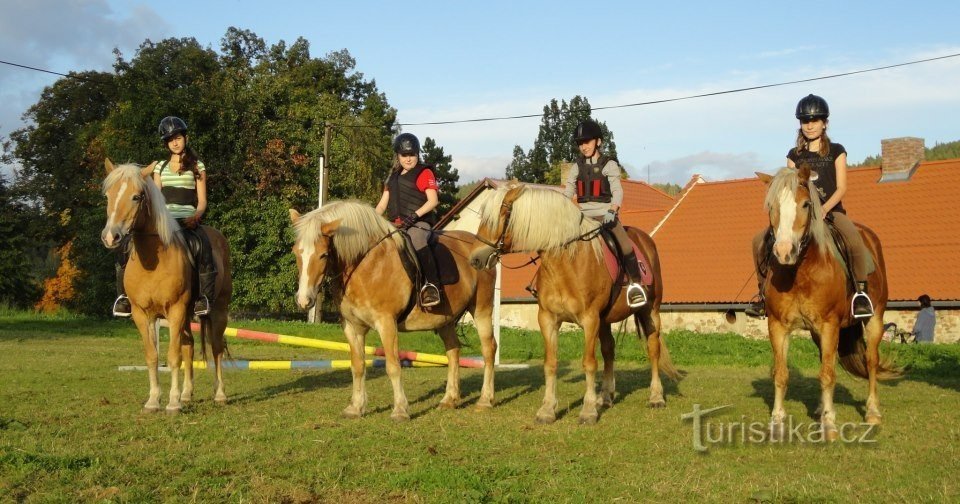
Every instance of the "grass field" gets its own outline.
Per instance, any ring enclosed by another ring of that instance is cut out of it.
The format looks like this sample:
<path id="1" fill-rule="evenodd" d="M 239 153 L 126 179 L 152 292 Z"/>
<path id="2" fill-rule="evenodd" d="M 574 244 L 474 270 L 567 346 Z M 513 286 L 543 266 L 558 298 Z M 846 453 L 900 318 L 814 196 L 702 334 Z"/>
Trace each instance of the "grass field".
<path id="1" fill-rule="evenodd" d="M 767 421 L 772 400 L 768 343 L 730 335 L 667 334 L 666 341 L 686 377 L 679 383 L 666 382 L 667 409 L 647 408 L 649 370 L 635 338 L 626 334 L 618 339 L 617 399 L 594 427 L 576 422 L 583 390 L 579 332 L 562 335 L 558 422 L 544 426 L 533 421 L 543 393 L 542 342 L 537 332 L 503 331 L 502 358 L 506 362 L 531 364 L 528 369 L 504 370 L 497 373 L 497 407 L 484 413 L 472 409 L 481 385 L 481 370 L 462 370 L 465 406 L 453 411 L 435 409 L 444 391 L 445 369 L 404 369 L 403 379 L 413 419 L 406 423 L 389 420 L 392 393 L 383 369 L 368 372 L 369 415 L 359 420 L 341 420 L 339 413 L 349 400 L 349 371 L 226 371 L 228 406 L 213 404 L 210 373 L 199 371 L 194 403 L 178 416 L 139 414 L 149 388 L 145 372 L 117 372 L 117 366 L 143 363 L 139 340 L 132 323 L 0 311 L 0 502 L 779 502 L 957 502 L 960 498 L 960 346 L 891 346 L 883 349 L 911 368 L 905 379 L 880 385 L 884 423 L 879 432 L 866 433 L 861 425 L 867 384 L 839 371 L 836 395 L 838 423 L 851 423 L 850 437 L 868 434 L 868 442 L 811 443 L 808 428 L 786 443 L 759 442 L 731 426 Z M 786 406 L 796 425 L 809 425 L 818 399 L 817 352 L 805 336 L 790 346 L 791 379 Z M 342 354 L 232 340 L 233 358 L 254 359 L 347 358 Z M 342 340 L 338 327 L 248 320 L 237 326 L 287 334 Z M 694 450 L 692 423 L 679 418 L 697 405 L 705 408 L 732 405 L 705 418 L 701 438 L 708 450 Z M 442 353 L 442 345 L 434 334 L 401 335 L 402 348 Z M 464 333 L 465 355 L 479 355 L 476 334 Z M 165 404 L 169 375 L 161 376 Z"/>

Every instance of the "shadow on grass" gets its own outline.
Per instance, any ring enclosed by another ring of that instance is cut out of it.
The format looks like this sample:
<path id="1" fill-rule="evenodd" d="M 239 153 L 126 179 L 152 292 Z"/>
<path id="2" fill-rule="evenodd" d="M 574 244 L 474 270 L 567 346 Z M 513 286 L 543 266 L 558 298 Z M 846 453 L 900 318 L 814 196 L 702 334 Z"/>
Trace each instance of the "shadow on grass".
<path id="1" fill-rule="evenodd" d="M 820 382 L 818 376 L 804 376 L 800 370 L 794 367 L 788 366 L 789 373 L 785 401 L 798 401 L 806 407 L 808 416 L 812 419 L 819 421 L 816 411 L 819 406 L 821 391 Z M 861 400 L 854 398 L 849 389 L 838 382 L 834 388 L 834 403 L 853 406 L 862 418 L 866 413 L 865 404 L 866 400 Z M 772 411 L 774 400 L 774 386 L 772 377 L 755 379 L 752 383 L 755 392 L 750 397 L 759 397 L 765 400 L 768 411 Z M 858 380 L 863 386 L 865 398 L 867 391 L 867 382 L 863 380 Z"/>

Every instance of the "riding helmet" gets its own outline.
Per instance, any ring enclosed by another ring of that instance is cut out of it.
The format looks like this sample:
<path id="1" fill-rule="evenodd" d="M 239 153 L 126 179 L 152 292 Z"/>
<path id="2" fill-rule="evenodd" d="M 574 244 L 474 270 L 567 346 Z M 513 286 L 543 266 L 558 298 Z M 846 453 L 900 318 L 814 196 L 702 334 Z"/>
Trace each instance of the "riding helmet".
<path id="1" fill-rule="evenodd" d="M 595 139 L 602 139 L 603 135 L 600 125 L 596 122 L 590 119 L 587 119 L 582 121 L 576 126 L 573 137 L 574 143 L 579 143 Z"/>
<path id="2" fill-rule="evenodd" d="M 167 142 L 170 139 L 178 134 L 186 135 L 187 131 L 187 125 L 183 120 L 178 117 L 172 116 L 167 116 L 162 119 L 159 124 L 159 133 L 163 142 Z"/>
<path id="3" fill-rule="evenodd" d="M 796 109 L 796 118 L 800 120 L 808 120 L 827 119 L 829 116 L 829 108 L 827 102 L 820 96 L 809 94 L 798 102 Z"/>
<path id="4" fill-rule="evenodd" d="M 394 152 L 398 154 L 419 154 L 420 150 L 420 143 L 417 137 L 410 133 L 402 133 L 395 138 L 393 145 Z"/>

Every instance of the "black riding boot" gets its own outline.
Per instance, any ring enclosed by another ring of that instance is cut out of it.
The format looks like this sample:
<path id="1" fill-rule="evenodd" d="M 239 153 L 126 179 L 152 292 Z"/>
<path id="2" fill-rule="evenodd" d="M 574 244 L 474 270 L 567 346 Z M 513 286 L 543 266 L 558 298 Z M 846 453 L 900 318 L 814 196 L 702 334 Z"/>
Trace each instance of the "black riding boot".
<path id="1" fill-rule="evenodd" d="M 757 294 L 751 299 L 750 306 L 745 309 L 744 313 L 748 316 L 755 318 L 761 318 L 765 316 L 765 300 L 762 294 L 762 285 Z"/>
<path id="2" fill-rule="evenodd" d="M 199 295 L 194 307 L 194 314 L 198 316 L 206 316 L 212 307 L 215 296 L 215 283 L 217 271 L 213 258 L 212 249 L 208 238 L 205 232 L 200 229 L 194 231 L 200 238 L 202 243 L 200 257 L 197 258 L 197 264 L 199 280 Z"/>
<path id="3" fill-rule="evenodd" d="M 639 269 L 638 261 L 636 255 L 632 249 L 628 252 L 623 254 L 624 265 L 630 281 L 627 287 L 626 294 L 626 301 L 628 306 L 632 308 L 637 308 L 647 304 L 647 296 L 642 284 L 642 275 Z"/>
<path id="4" fill-rule="evenodd" d="M 420 263 L 421 272 L 424 277 L 424 284 L 419 293 L 420 303 L 422 307 L 431 307 L 440 303 L 439 276 L 434 257 L 432 252 L 429 247 L 425 247 L 417 252 L 418 259 Z"/>
<path id="5" fill-rule="evenodd" d="M 855 293 L 851 301 L 851 309 L 853 317 L 857 319 L 862 318 L 868 318 L 874 315 L 873 305 L 867 294 L 867 281 L 857 281 L 857 293 Z"/>
<path id="6" fill-rule="evenodd" d="M 118 317 L 130 317 L 132 309 L 129 299 L 126 295 L 124 286 L 125 260 L 123 265 L 119 262 L 115 265 L 116 283 L 117 297 L 113 305 L 112 312 L 113 316 Z"/>

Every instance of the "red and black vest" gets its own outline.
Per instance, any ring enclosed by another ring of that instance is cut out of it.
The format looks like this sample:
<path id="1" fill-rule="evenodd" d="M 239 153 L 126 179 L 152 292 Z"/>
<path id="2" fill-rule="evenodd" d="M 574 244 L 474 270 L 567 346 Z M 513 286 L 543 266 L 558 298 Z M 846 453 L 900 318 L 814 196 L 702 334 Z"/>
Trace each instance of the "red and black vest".
<path id="1" fill-rule="evenodd" d="M 417 180 L 422 172 L 426 169 L 432 169 L 432 166 L 419 164 L 404 175 L 401 170 L 393 171 L 387 181 L 387 189 L 390 193 L 388 205 L 388 216 L 391 221 L 408 216 L 413 213 L 428 201 L 426 194 L 418 189 Z M 419 219 L 433 225 L 436 221 L 435 211 L 430 212 Z"/>
<path id="2" fill-rule="evenodd" d="M 596 164 L 587 164 L 585 158 L 581 156 L 577 162 L 578 172 L 576 183 L 577 200 L 579 203 L 588 202 L 600 202 L 609 203 L 613 197 L 607 177 L 602 173 L 603 167 L 612 159 L 602 154 Z"/>

